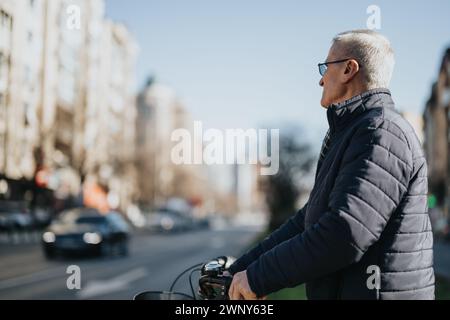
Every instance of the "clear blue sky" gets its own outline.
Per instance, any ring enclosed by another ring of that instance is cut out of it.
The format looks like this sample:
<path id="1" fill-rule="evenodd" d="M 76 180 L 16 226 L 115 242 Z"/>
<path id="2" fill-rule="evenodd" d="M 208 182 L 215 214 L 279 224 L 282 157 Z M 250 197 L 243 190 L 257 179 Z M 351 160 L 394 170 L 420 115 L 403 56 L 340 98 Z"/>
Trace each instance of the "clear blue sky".
<path id="1" fill-rule="evenodd" d="M 366 28 L 367 7 L 373 3 L 381 8 L 381 32 L 390 39 L 396 52 L 397 63 L 391 87 L 392 92 L 399 109 L 421 113 L 430 92 L 431 84 L 435 80 L 444 50 L 450 43 L 450 0 L 436 1 L 365 1 L 361 0 L 341 1 L 313 1 L 305 4 L 300 1 L 247 1 L 229 0 L 225 1 L 121 0 L 106 0 L 107 16 L 116 21 L 124 22 L 134 35 L 140 47 L 140 54 L 137 71 L 137 82 L 141 88 L 149 74 L 154 74 L 160 82 L 175 88 L 195 120 L 203 120 L 205 128 L 247 128 L 265 124 L 279 124 L 287 121 L 305 126 L 311 137 L 318 143 L 327 126 L 325 110 L 320 107 L 321 89 L 318 84 L 320 77 L 317 70 L 317 63 L 325 59 L 333 36 L 338 32 L 359 28 Z"/>

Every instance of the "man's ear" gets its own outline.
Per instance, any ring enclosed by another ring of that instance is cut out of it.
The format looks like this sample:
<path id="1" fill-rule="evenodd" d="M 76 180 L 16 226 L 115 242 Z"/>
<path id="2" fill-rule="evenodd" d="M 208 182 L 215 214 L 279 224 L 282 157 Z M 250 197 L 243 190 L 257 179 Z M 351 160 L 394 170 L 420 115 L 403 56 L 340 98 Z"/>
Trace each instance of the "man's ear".
<path id="1" fill-rule="evenodd" d="M 347 61 L 344 72 L 343 77 L 343 82 L 346 83 L 350 82 L 358 73 L 360 68 L 358 63 L 356 60 L 352 59 L 348 61 Z"/>

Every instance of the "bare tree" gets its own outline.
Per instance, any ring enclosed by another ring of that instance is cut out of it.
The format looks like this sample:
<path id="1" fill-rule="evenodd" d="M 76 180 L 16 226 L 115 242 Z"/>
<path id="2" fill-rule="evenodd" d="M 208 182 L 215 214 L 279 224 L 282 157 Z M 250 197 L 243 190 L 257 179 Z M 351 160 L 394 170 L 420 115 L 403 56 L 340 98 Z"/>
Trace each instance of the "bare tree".
<path id="1" fill-rule="evenodd" d="M 293 127 L 280 131 L 280 153 L 279 170 L 277 174 L 272 176 L 268 176 L 262 183 L 262 188 L 265 194 L 266 202 L 270 215 L 270 222 L 269 226 L 270 230 L 274 230 L 286 221 L 299 208 L 296 208 L 297 202 L 300 196 L 309 191 L 301 180 L 311 174 L 315 160 L 312 150 L 311 145 L 302 140 L 302 130 L 297 127 Z"/>

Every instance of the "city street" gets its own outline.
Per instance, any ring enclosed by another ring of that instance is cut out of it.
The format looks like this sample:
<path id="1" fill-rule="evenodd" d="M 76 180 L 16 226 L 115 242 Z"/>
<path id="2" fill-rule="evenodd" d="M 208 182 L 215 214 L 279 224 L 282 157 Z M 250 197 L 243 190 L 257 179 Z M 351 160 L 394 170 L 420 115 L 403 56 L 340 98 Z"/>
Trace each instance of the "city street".
<path id="1" fill-rule="evenodd" d="M 53 261 L 48 261 L 44 258 L 39 244 L 0 245 L 0 299 L 132 299 L 135 294 L 141 291 L 168 290 L 173 280 L 185 269 L 196 264 L 221 255 L 229 255 L 238 256 L 255 238 L 261 230 L 255 227 L 227 227 L 220 230 L 205 230 L 174 234 L 153 234 L 140 232 L 134 235 L 130 244 L 130 253 L 128 257 L 60 259 Z M 67 278 L 71 275 L 66 273 L 66 268 L 71 265 L 78 265 L 81 270 L 81 290 L 69 290 L 66 285 Z M 188 276 L 180 279 L 175 291 L 190 293 Z"/>
<path id="2" fill-rule="evenodd" d="M 434 260 L 435 274 L 439 276 L 443 277 L 450 281 L 450 242 L 439 241 L 435 241 L 434 246 Z"/>

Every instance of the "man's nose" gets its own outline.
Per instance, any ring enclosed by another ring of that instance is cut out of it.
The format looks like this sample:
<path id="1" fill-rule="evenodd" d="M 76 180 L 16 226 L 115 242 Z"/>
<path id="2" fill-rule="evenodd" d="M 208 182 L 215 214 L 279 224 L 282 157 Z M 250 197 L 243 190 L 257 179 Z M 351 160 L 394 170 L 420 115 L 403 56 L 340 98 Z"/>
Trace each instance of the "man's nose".
<path id="1" fill-rule="evenodd" d="M 323 80 L 323 76 L 320 80 L 319 84 L 322 88 L 324 84 Z"/>

